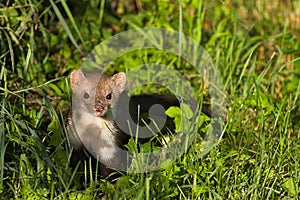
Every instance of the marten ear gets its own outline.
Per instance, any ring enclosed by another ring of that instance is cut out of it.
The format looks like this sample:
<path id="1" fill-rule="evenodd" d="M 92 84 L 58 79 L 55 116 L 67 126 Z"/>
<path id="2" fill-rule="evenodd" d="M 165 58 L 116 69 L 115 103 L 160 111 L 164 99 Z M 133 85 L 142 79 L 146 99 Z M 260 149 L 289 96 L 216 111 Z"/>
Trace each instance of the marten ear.
<path id="1" fill-rule="evenodd" d="M 76 84 L 78 84 L 80 81 L 80 79 L 84 78 L 84 75 L 81 70 L 75 70 L 71 72 L 70 78 L 71 88 L 74 88 Z"/>
<path id="2" fill-rule="evenodd" d="M 116 74 L 112 77 L 112 79 L 115 83 L 116 85 L 116 89 L 117 87 L 120 93 L 124 91 L 126 83 L 126 74 L 124 72 L 120 72 Z"/>

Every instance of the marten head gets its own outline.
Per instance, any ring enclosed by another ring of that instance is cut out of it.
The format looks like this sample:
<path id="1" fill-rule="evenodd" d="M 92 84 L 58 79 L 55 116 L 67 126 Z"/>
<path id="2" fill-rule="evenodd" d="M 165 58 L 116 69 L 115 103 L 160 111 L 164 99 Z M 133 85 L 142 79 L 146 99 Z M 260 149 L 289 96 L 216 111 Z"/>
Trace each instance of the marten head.
<path id="1" fill-rule="evenodd" d="M 73 108 L 78 109 L 84 109 L 84 111 L 94 115 L 100 117 L 104 116 L 107 111 L 115 105 L 119 98 L 119 95 L 124 91 L 126 83 L 126 77 L 125 73 L 121 72 L 118 73 L 113 76 L 109 76 L 104 74 L 94 73 L 84 73 L 80 70 L 74 70 L 71 74 L 70 78 L 71 86 L 73 93 Z"/>

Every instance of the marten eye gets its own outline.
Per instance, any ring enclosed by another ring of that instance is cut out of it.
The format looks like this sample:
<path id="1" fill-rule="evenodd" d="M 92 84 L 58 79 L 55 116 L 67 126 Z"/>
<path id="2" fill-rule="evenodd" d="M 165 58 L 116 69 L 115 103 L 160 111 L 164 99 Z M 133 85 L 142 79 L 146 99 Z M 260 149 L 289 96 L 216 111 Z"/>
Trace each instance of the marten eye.
<path id="1" fill-rule="evenodd" d="M 106 98 L 108 100 L 110 100 L 112 98 L 112 94 L 111 93 L 107 95 Z"/>
<path id="2" fill-rule="evenodd" d="M 87 93 L 84 93 L 84 98 L 87 99 L 91 96 Z"/>

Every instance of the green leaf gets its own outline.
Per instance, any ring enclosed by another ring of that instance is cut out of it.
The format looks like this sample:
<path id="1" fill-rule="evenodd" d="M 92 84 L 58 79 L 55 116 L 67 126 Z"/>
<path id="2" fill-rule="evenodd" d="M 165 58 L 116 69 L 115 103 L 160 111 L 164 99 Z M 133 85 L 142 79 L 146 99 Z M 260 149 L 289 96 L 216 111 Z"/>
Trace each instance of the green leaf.
<path id="1" fill-rule="evenodd" d="M 200 116 L 200 121 L 199 119 L 198 127 L 201 127 L 204 123 L 205 122 L 210 121 L 210 119 L 206 114 L 202 113 Z"/>
<path id="2" fill-rule="evenodd" d="M 128 144 L 124 146 L 126 146 L 131 152 L 137 153 L 138 151 L 136 143 L 134 139 L 135 138 L 130 138 Z"/>
<path id="3" fill-rule="evenodd" d="M 285 178 L 283 182 L 285 182 L 281 185 L 282 187 L 285 191 L 287 191 L 290 195 L 294 196 L 297 196 L 297 193 L 294 179 L 292 178 Z"/>
<path id="4" fill-rule="evenodd" d="M 181 130 L 181 125 L 180 127 L 181 122 L 181 118 L 176 118 L 174 119 L 175 127 L 175 131 L 178 132 Z"/>
<path id="5" fill-rule="evenodd" d="M 193 122 L 191 122 L 192 116 L 193 118 L 193 113 L 189 105 L 187 104 L 182 103 L 181 105 L 180 103 L 180 108 L 178 107 L 170 107 L 166 112 L 167 116 L 174 118 L 175 127 L 175 131 L 178 132 L 188 132 Z"/>
<path id="6" fill-rule="evenodd" d="M 168 109 L 167 110 L 165 113 L 166 113 L 166 115 L 172 118 L 176 118 L 181 117 L 181 111 L 179 107 L 171 106 L 173 107 L 171 107 Z"/>

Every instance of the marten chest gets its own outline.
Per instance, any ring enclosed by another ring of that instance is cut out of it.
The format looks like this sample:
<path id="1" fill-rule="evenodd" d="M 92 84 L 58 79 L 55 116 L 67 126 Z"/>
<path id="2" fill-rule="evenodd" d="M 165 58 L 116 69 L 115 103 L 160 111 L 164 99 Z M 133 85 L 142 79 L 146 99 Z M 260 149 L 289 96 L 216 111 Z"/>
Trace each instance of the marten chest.
<path id="1" fill-rule="evenodd" d="M 87 150 L 95 157 L 101 160 L 109 160 L 113 158 L 117 148 L 116 141 L 116 137 L 117 131 L 114 126 L 112 121 L 104 119 L 100 117 L 96 117 L 95 115 L 87 113 L 78 113 L 73 116 L 76 123 L 75 126 L 76 131 L 81 141 Z"/>

